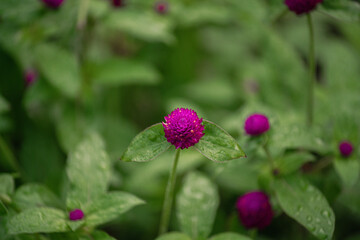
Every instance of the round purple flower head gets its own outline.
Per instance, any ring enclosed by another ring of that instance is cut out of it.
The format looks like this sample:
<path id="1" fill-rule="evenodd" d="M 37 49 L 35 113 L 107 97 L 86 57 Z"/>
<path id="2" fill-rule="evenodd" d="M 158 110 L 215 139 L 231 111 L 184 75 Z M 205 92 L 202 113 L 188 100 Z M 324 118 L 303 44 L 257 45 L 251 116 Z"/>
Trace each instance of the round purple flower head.
<path id="1" fill-rule="evenodd" d="M 62 4 L 64 0 L 42 0 L 42 2 L 46 4 L 48 7 L 56 9 L 60 7 Z"/>
<path id="2" fill-rule="evenodd" d="M 84 215 L 83 211 L 80 209 L 76 209 L 72 211 L 69 214 L 69 219 L 72 221 L 77 221 L 83 219 Z"/>
<path id="3" fill-rule="evenodd" d="M 180 149 L 188 148 L 198 143 L 201 138 L 204 134 L 204 127 L 202 124 L 203 118 L 199 119 L 196 112 L 190 109 L 178 108 L 173 111 L 167 116 L 164 119 L 166 120 L 162 124 L 164 128 L 165 136 L 168 142 L 169 142 L 177 148 L 175 149 L 182 148 Z"/>
<path id="4" fill-rule="evenodd" d="M 27 69 L 24 76 L 25 84 L 26 86 L 30 86 L 32 84 L 37 80 L 38 74 L 36 70 L 32 69 L 28 69 L 28 71 Z"/>
<path id="5" fill-rule="evenodd" d="M 159 13 L 160 14 L 166 14 L 168 11 L 168 7 L 169 9 L 168 3 L 164 1 L 158 1 L 160 2 L 156 2 L 155 5 L 155 11 Z"/>
<path id="6" fill-rule="evenodd" d="M 259 114 L 251 114 L 246 120 L 244 125 L 244 129 L 247 134 L 254 136 L 262 134 L 269 130 L 270 126 L 268 119 L 265 115 Z"/>
<path id="7" fill-rule="evenodd" d="M 115 7 L 123 7 L 125 5 L 125 1 L 123 0 L 110 0 L 112 1 L 112 5 Z"/>
<path id="8" fill-rule="evenodd" d="M 259 191 L 250 192 L 245 194 L 238 199 L 236 204 L 237 212 L 238 210 L 238 215 L 243 225 L 248 229 L 256 228 L 261 229 L 267 227 L 271 222 L 273 217 L 273 213 L 271 205 L 268 196 L 264 193 Z"/>
<path id="9" fill-rule="evenodd" d="M 323 2 L 323 0 L 285 0 L 285 4 L 288 6 L 289 10 L 294 12 L 298 15 L 299 15 L 310 12 L 310 11 L 314 10 L 319 3 Z"/>
<path id="10" fill-rule="evenodd" d="M 344 157 L 348 157 L 352 154 L 353 150 L 353 148 L 352 144 L 348 141 L 342 141 L 339 145 L 339 150 L 342 156 Z"/>

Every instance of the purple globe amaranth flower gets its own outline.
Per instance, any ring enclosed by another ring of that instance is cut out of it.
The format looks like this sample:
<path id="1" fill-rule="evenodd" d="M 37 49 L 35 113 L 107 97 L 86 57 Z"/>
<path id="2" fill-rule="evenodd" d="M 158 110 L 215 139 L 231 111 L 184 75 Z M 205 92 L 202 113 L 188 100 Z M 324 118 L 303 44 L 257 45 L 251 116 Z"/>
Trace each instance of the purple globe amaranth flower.
<path id="1" fill-rule="evenodd" d="M 36 70 L 32 69 L 28 69 L 28 71 L 27 69 L 24 76 L 25 84 L 26 86 L 30 86 L 32 84 L 37 80 L 38 76 L 38 74 Z"/>
<path id="2" fill-rule="evenodd" d="M 60 7 L 63 4 L 64 0 L 42 0 L 42 2 L 48 6 L 48 7 L 56 9 Z"/>
<path id="3" fill-rule="evenodd" d="M 110 0 L 112 1 L 112 5 L 117 8 L 125 6 L 125 0 Z"/>
<path id="4" fill-rule="evenodd" d="M 163 1 L 158 1 L 160 2 L 156 2 L 154 7 L 156 12 L 160 14 L 166 14 L 168 12 L 169 6 L 167 2 Z"/>
<path id="5" fill-rule="evenodd" d="M 268 196 L 264 193 L 260 191 L 255 191 L 253 192 L 249 192 L 238 198 L 236 205 L 237 211 L 238 211 L 238 215 L 243 225 L 248 229 L 256 228 L 259 229 L 263 229 L 271 223 L 273 217 L 273 213 L 271 205 Z"/>
<path id="6" fill-rule="evenodd" d="M 289 10 L 294 12 L 298 15 L 299 15 L 310 12 L 315 9 L 318 4 L 324 1 L 322 0 L 285 0 L 285 4 L 288 6 Z"/>
<path id="7" fill-rule="evenodd" d="M 199 119 L 196 112 L 194 110 L 181 108 L 177 108 L 164 118 L 166 120 L 162 124 L 164 128 L 165 136 L 168 142 L 169 142 L 177 148 L 175 149 L 182 148 L 180 149 L 188 148 L 198 143 L 201 138 L 204 134 L 204 127 L 202 124 L 203 118 Z"/>
<path id="8" fill-rule="evenodd" d="M 76 209 L 72 211 L 69 214 L 69 219 L 72 221 L 77 221 L 83 219 L 84 215 L 83 211 L 80 209 Z"/>
<path id="9" fill-rule="evenodd" d="M 339 150 L 342 156 L 344 157 L 348 157 L 352 154 L 353 150 L 353 146 L 352 146 L 351 142 L 347 141 L 342 141 L 339 145 Z"/>
<path id="10" fill-rule="evenodd" d="M 250 135 L 254 136 L 262 134 L 269 130 L 270 126 L 270 124 L 268 119 L 265 115 L 259 114 L 251 114 L 246 120 L 244 125 L 244 129 L 247 134 Z"/>

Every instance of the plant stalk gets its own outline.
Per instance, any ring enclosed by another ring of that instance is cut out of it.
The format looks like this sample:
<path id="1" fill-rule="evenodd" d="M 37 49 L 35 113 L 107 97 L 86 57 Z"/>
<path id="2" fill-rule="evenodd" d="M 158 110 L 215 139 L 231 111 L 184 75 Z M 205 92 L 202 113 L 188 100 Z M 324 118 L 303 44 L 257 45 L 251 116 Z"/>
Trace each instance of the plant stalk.
<path id="1" fill-rule="evenodd" d="M 314 34 L 312 17 L 310 13 L 307 14 L 307 19 L 309 31 L 309 53 L 308 57 L 309 71 L 308 95 L 307 110 L 307 125 L 311 127 L 313 123 L 314 113 L 314 95 L 315 75 L 315 59 Z"/>
<path id="2" fill-rule="evenodd" d="M 172 205 L 174 196 L 174 192 L 176 176 L 176 172 L 179 158 L 180 154 L 180 149 L 177 149 L 175 155 L 175 156 L 170 174 L 167 185 L 166 189 L 165 194 L 162 212 L 161 218 L 160 222 L 159 235 L 163 234 L 167 232 L 170 218 L 171 214 Z"/>

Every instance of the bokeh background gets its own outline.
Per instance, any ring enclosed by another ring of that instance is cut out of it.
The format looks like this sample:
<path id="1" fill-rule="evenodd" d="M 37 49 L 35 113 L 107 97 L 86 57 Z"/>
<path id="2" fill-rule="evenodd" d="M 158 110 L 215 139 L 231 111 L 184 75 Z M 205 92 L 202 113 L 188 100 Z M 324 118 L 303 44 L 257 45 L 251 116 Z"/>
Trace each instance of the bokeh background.
<path id="1" fill-rule="evenodd" d="M 358 1 L 326 0 L 313 14 L 315 27 L 316 59 L 315 119 L 313 129 L 305 127 L 305 110 L 308 80 L 307 61 L 309 40 L 306 18 L 289 12 L 281 0 L 168 0 L 166 13 L 158 13 L 155 8 L 156 0 L 128 0 L 123 7 L 114 7 L 108 0 L 90 0 L 86 26 L 78 23 L 79 1 L 68 0 L 58 9 L 49 9 L 39 0 L 0 0 L 0 172 L 16 173 L 16 185 L 32 182 L 43 183 L 59 196 L 63 197 L 65 168 L 68 155 L 89 132 L 97 131 L 103 139 L 113 164 L 111 188 L 128 191 L 146 200 L 148 204 L 137 208 L 102 228 L 118 239 L 153 240 L 156 235 L 163 195 L 173 152 L 168 152 L 150 163 L 123 163 L 119 159 L 135 135 L 147 126 L 163 121 L 163 117 L 178 107 L 190 107 L 197 111 L 199 116 L 217 123 L 232 134 L 248 154 L 248 159 L 219 165 L 206 160 L 198 153 L 188 150 L 181 157 L 178 184 L 186 172 L 196 169 L 205 173 L 218 185 L 221 196 L 221 204 L 215 221 L 213 233 L 229 230 L 246 233 L 236 218 L 235 199 L 244 192 L 264 187 L 264 154 L 249 144 L 243 130 L 244 119 L 253 112 L 266 113 L 271 119 L 273 139 L 272 152 L 277 153 L 296 148 L 310 149 L 312 162 L 299 170 L 325 194 L 337 217 L 335 235 L 336 239 L 360 239 L 360 182 L 357 174 L 351 186 L 342 184 L 342 178 L 331 163 L 323 162 L 323 158 L 337 151 L 337 144 L 344 139 L 350 139 L 357 147 L 359 142 L 360 96 L 360 6 Z M 261 232 L 260 239 L 314 239 L 305 229 L 279 211 L 271 226 Z M 35 80 L 30 84 L 26 84 L 25 76 L 35 71 Z M 174 215 L 171 228 L 177 230 L 176 219 Z"/>

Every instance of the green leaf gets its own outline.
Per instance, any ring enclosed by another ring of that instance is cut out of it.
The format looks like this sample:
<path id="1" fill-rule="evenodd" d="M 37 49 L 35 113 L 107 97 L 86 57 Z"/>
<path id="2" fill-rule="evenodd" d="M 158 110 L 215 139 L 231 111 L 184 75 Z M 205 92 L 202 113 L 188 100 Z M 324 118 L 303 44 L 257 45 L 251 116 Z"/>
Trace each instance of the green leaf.
<path id="1" fill-rule="evenodd" d="M 275 164 L 281 175 L 284 175 L 289 174 L 298 170 L 304 163 L 315 160 L 315 158 L 312 154 L 305 152 L 293 152 L 295 153 L 288 154 L 278 159 L 276 159 Z"/>
<path id="2" fill-rule="evenodd" d="M 111 86 L 117 86 L 129 84 L 155 84 L 159 82 L 159 74 L 154 67 L 146 63 L 132 60 L 122 59 L 115 59 L 115 58 L 96 64 L 93 68 L 94 75 L 93 77 L 95 81 L 100 84 Z"/>
<path id="3" fill-rule="evenodd" d="M 62 211 L 57 209 L 51 208 L 32 208 L 18 214 L 11 218 L 7 224 L 9 234 L 33 233 L 37 233 L 64 232 L 69 230 L 67 225 L 66 214 Z"/>
<path id="4" fill-rule="evenodd" d="M 90 239 L 95 240 L 116 240 L 116 239 L 110 236 L 105 232 L 98 230 L 94 231 L 92 234 L 92 238 Z"/>
<path id="5" fill-rule="evenodd" d="M 11 196 L 14 190 L 14 182 L 13 178 L 11 174 L 0 174 L 0 195 L 4 195 Z"/>
<path id="6" fill-rule="evenodd" d="M 167 43 L 172 43 L 174 40 L 174 36 L 170 32 L 173 28 L 169 18 L 164 18 L 151 11 L 147 12 L 141 11 L 130 11 L 115 11 L 110 14 L 108 14 L 107 18 L 104 22 L 110 29 L 119 30 L 123 32 L 146 41 L 159 41 Z"/>
<path id="7" fill-rule="evenodd" d="M 91 133 L 84 141 L 80 143 L 76 150 L 71 154 L 68 160 L 67 171 L 71 189 L 67 197 L 67 206 L 69 209 L 80 208 L 100 196 L 106 193 L 110 177 L 111 170 L 110 167 L 110 160 L 106 152 L 103 140 L 95 133 Z"/>
<path id="8" fill-rule="evenodd" d="M 80 86 L 80 73 L 78 64 L 76 60 L 75 55 L 63 49 L 58 48 L 57 46 L 48 44 L 49 45 L 41 45 L 35 49 L 36 62 L 40 70 L 51 84 L 65 95 L 71 98 L 75 98 L 79 92 Z"/>
<path id="9" fill-rule="evenodd" d="M 168 233 L 160 236 L 161 237 L 156 238 L 156 240 L 191 240 L 186 234 L 174 232 L 170 232 L 172 233 Z"/>
<path id="10" fill-rule="evenodd" d="M 202 154 L 209 159 L 216 162 L 222 162 L 243 157 L 247 157 L 239 145 L 234 138 L 230 136 L 227 132 L 215 124 L 209 121 L 205 120 L 203 122 L 205 128 L 204 135 L 200 140 L 194 147 Z"/>
<path id="11" fill-rule="evenodd" d="M 216 186 L 205 176 L 197 172 L 189 173 L 184 181 L 183 186 L 177 198 L 177 215 L 182 232 L 187 233 L 192 239 L 207 238 L 211 232 L 217 209 L 219 202 L 219 198 Z"/>
<path id="12" fill-rule="evenodd" d="M 212 237 L 212 238 L 208 239 L 211 240 L 250 240 L 252 239 L 246 236 L 235 233 L 228 232 L 226 233 L 222 233 Z"/>
<path id="13" fill-rule="evenodd" d="M 1 114 L 5 112 L 9 111 L 10 107 L 9 103 L 0 95 L 0 114 Z"/>
<path id="14" fill-rule="evenodd" d="M 121 158 L 121 160 L 128 162 L 132 161 L 135 162 L 145 162 L 150 161 L 154 159 L 169 148 L 172 145 L 166 140 L 165 136 L 164 129 L 161 123 L 158 123 L 146 129 L 137 135 L 130 144 L 130 145 L 125 152 Z"/>
<path id="15" fill-rule="evenodd" d="M 332 239 L 335 225 L 335 216 L 326 199 L 321 192 L 309 183 L 306 180 L 296 176 L 290 176 L 286 178 L 276 179 L 274 189 L 275 189 L 276 195 L 281 207 L 285 213 L 297 221 L 310 231 L 312 234 L 320 239 L 328 240 Z"/>
<path id="16" fill-rule="evenodd" d="M 345 187 L 351 187 L 355 184 L 359 177 L 360 168 L 360 164 L 358 160 L 353 158 L 348 159 L 336 158 L 334 162 L 334 166 L 336 171 L 339 175 Z"/>
<path id="17" fill-rule="evenodd" d="M 18 188 L 14 196 L 14 205 L 21 210 L 25 210 L 29 208 L 38 207 L 46 207 L 44 206 L 50 207 L 61 208 L 62 206 L 61 202 L 54 193 L 49 190 L 46 186 L 39 184 L 34 183 L 30 183 L 22 186 Z"/>
<path id="18" fill-rule="evenodd" d="M 140 204 L 145 202 L 131 194 L 124 192 L 110 192 L 97 199 L 84 208 L 84 212 L 86 216 L 86 222 L 88 226 L 94 226 L 102 224 L 110 221 L 114 219 L 123 213 Z"/>

